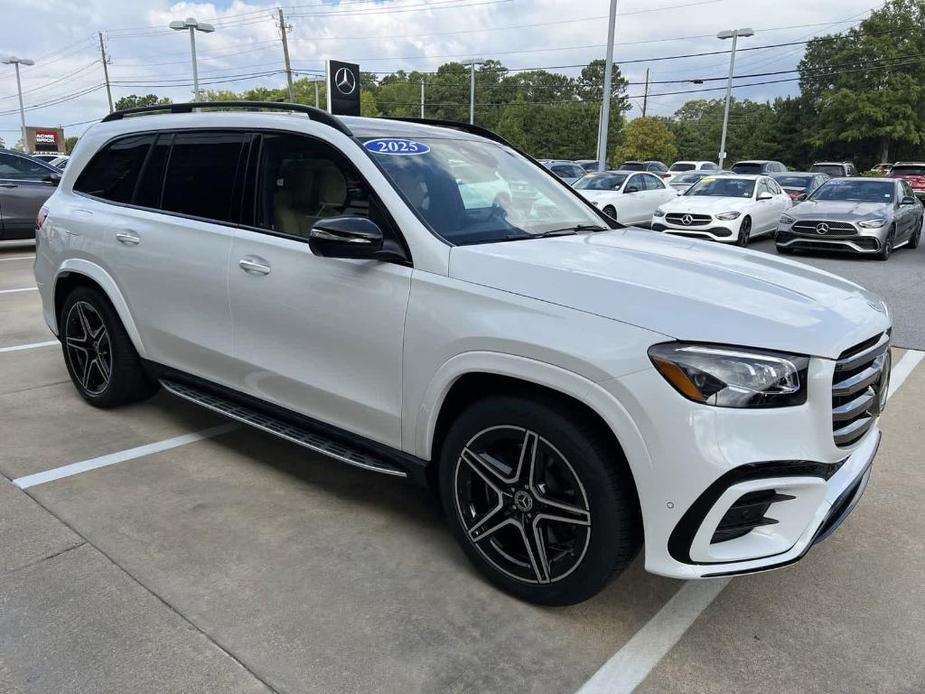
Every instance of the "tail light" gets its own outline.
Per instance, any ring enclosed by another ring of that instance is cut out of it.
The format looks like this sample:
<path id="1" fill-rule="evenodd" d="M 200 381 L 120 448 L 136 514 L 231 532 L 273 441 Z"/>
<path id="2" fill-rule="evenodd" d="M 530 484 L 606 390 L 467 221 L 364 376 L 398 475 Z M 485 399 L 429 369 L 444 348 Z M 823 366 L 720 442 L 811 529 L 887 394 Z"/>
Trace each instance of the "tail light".
<path id="1" fill-rule="evenodd" d="M 44 206 L 42 206 L 39 211 L 36 218 L 35 226 L 35 230 L 38 231 L 41 229 L 48 215 L 48 209 Z"/>

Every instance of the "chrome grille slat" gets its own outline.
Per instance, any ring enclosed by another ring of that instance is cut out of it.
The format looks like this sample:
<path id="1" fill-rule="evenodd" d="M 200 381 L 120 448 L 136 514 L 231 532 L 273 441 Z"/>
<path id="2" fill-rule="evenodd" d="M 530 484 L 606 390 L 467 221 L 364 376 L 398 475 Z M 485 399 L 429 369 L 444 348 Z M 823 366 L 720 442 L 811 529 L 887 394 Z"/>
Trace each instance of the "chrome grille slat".
<path id="1" fill-rule="evenodd" d="M 881 397 L 880 390 L 886 381 L 884 369 L 889 367 L 890 333 L 885 333 L 871 337 L 842 352 L 835 364 L 832 387 L 832 408 L 833 438 L 836 446 L 845 447 L 855 444 L 871 429 L 880 413 Z"/>

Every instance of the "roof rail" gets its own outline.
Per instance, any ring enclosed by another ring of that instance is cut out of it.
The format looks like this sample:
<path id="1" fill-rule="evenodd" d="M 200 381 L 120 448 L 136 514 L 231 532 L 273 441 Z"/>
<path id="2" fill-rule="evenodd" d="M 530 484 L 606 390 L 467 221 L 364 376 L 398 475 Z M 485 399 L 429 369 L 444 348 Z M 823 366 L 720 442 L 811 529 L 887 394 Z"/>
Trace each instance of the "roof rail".
<path id="1" fill-rule="evenodd" d="M 108 122 L 121 120 L 126 116 L 141 114 L 162 112 L 177 113 L 189 113 L 197 108 L 254 110 L 259 109 L 287 111 L 307 114 L 310 119 L 333 128 L 344 134 L 353 137 L 352 133 L 340 119 L 320 109 L 302 104 L 272 101 L 214 101 L 212 102 L 194 102 L 163 104 L 131 108 L 112 112 L 103 118 L 101 122 Z"/>
<path id="2" fill-rule="evenodd" d="M 471 124 L 448 120 L 407 117 L 402 117 L 382 116 L 383 119 L 443 127 L 450 128 L 476 135 L 498 142 L 519 151 L 518 148 L 499 135 L 490 130 Z"/>

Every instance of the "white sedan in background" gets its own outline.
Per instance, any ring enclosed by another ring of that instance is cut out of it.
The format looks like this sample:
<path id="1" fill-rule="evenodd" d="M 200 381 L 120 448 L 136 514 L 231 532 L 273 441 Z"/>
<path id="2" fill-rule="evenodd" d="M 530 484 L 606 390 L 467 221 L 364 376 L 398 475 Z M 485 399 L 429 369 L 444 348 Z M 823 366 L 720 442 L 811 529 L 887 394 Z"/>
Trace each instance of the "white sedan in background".
<path id="1" fill-rule="evenodd" d="M 659 176 L 644 172 L 622 171 L 606 172 L 589 174 L 578 180 L 573 187 L 584 197 L 609 216 L 623 224 L 631 225 L 648 224 L 657 208 L 678 196 L 677 191 L 670 189 Z"/>
<path id="2" fill-rule="evenodd" d="M 791 199 L 771 177 L 752 175 L 723 175 L 703 178 L 684 193 L 655 211 L 652 221 L 652 230 L 684 236 L 703 238 L 746 247 L 750 238 L 766 234 L 774 235 L 781 215 L 793 205 Z"/>

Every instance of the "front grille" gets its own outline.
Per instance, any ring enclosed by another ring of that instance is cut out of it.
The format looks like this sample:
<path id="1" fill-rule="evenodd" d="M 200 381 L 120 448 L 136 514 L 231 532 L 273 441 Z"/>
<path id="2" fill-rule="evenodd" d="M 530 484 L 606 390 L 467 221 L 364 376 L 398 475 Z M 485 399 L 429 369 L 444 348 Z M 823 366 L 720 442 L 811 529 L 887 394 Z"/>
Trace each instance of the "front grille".
<path id="1" fill-rule="evenodd" d="M 850 446 L 862 438 L 873 425 L 882 408 L 882 403 L 886 395 L 883 391 L 888 388 L 890 363 L 890 336 L 888 332 L 873 337 L 843 352 L 837 360 L 833 377 L 832 396 L 833 411 L 832 415 L 834 440 L 837 446 Z"/>
<path id="2" fill-rule="evenodd" d="M 834 237 L 856 236 L 858 231 L 851 223 L 833 221 L 817 220 L 813 221 L 809 220 L 804 220 L 793 223 L 792 230 L 797 233 L 813 235 L 817 236 Z"/>
<path id="3" fill-rule="evenodd" d="M 711 215 L 678 213 L 671 213 L 666 216 L 667 221 L 673 224 L 687 226 L 701 226 L 710 223 L 712 219 Z M 684 219 L 690 219 L 686 223 Z"/>

